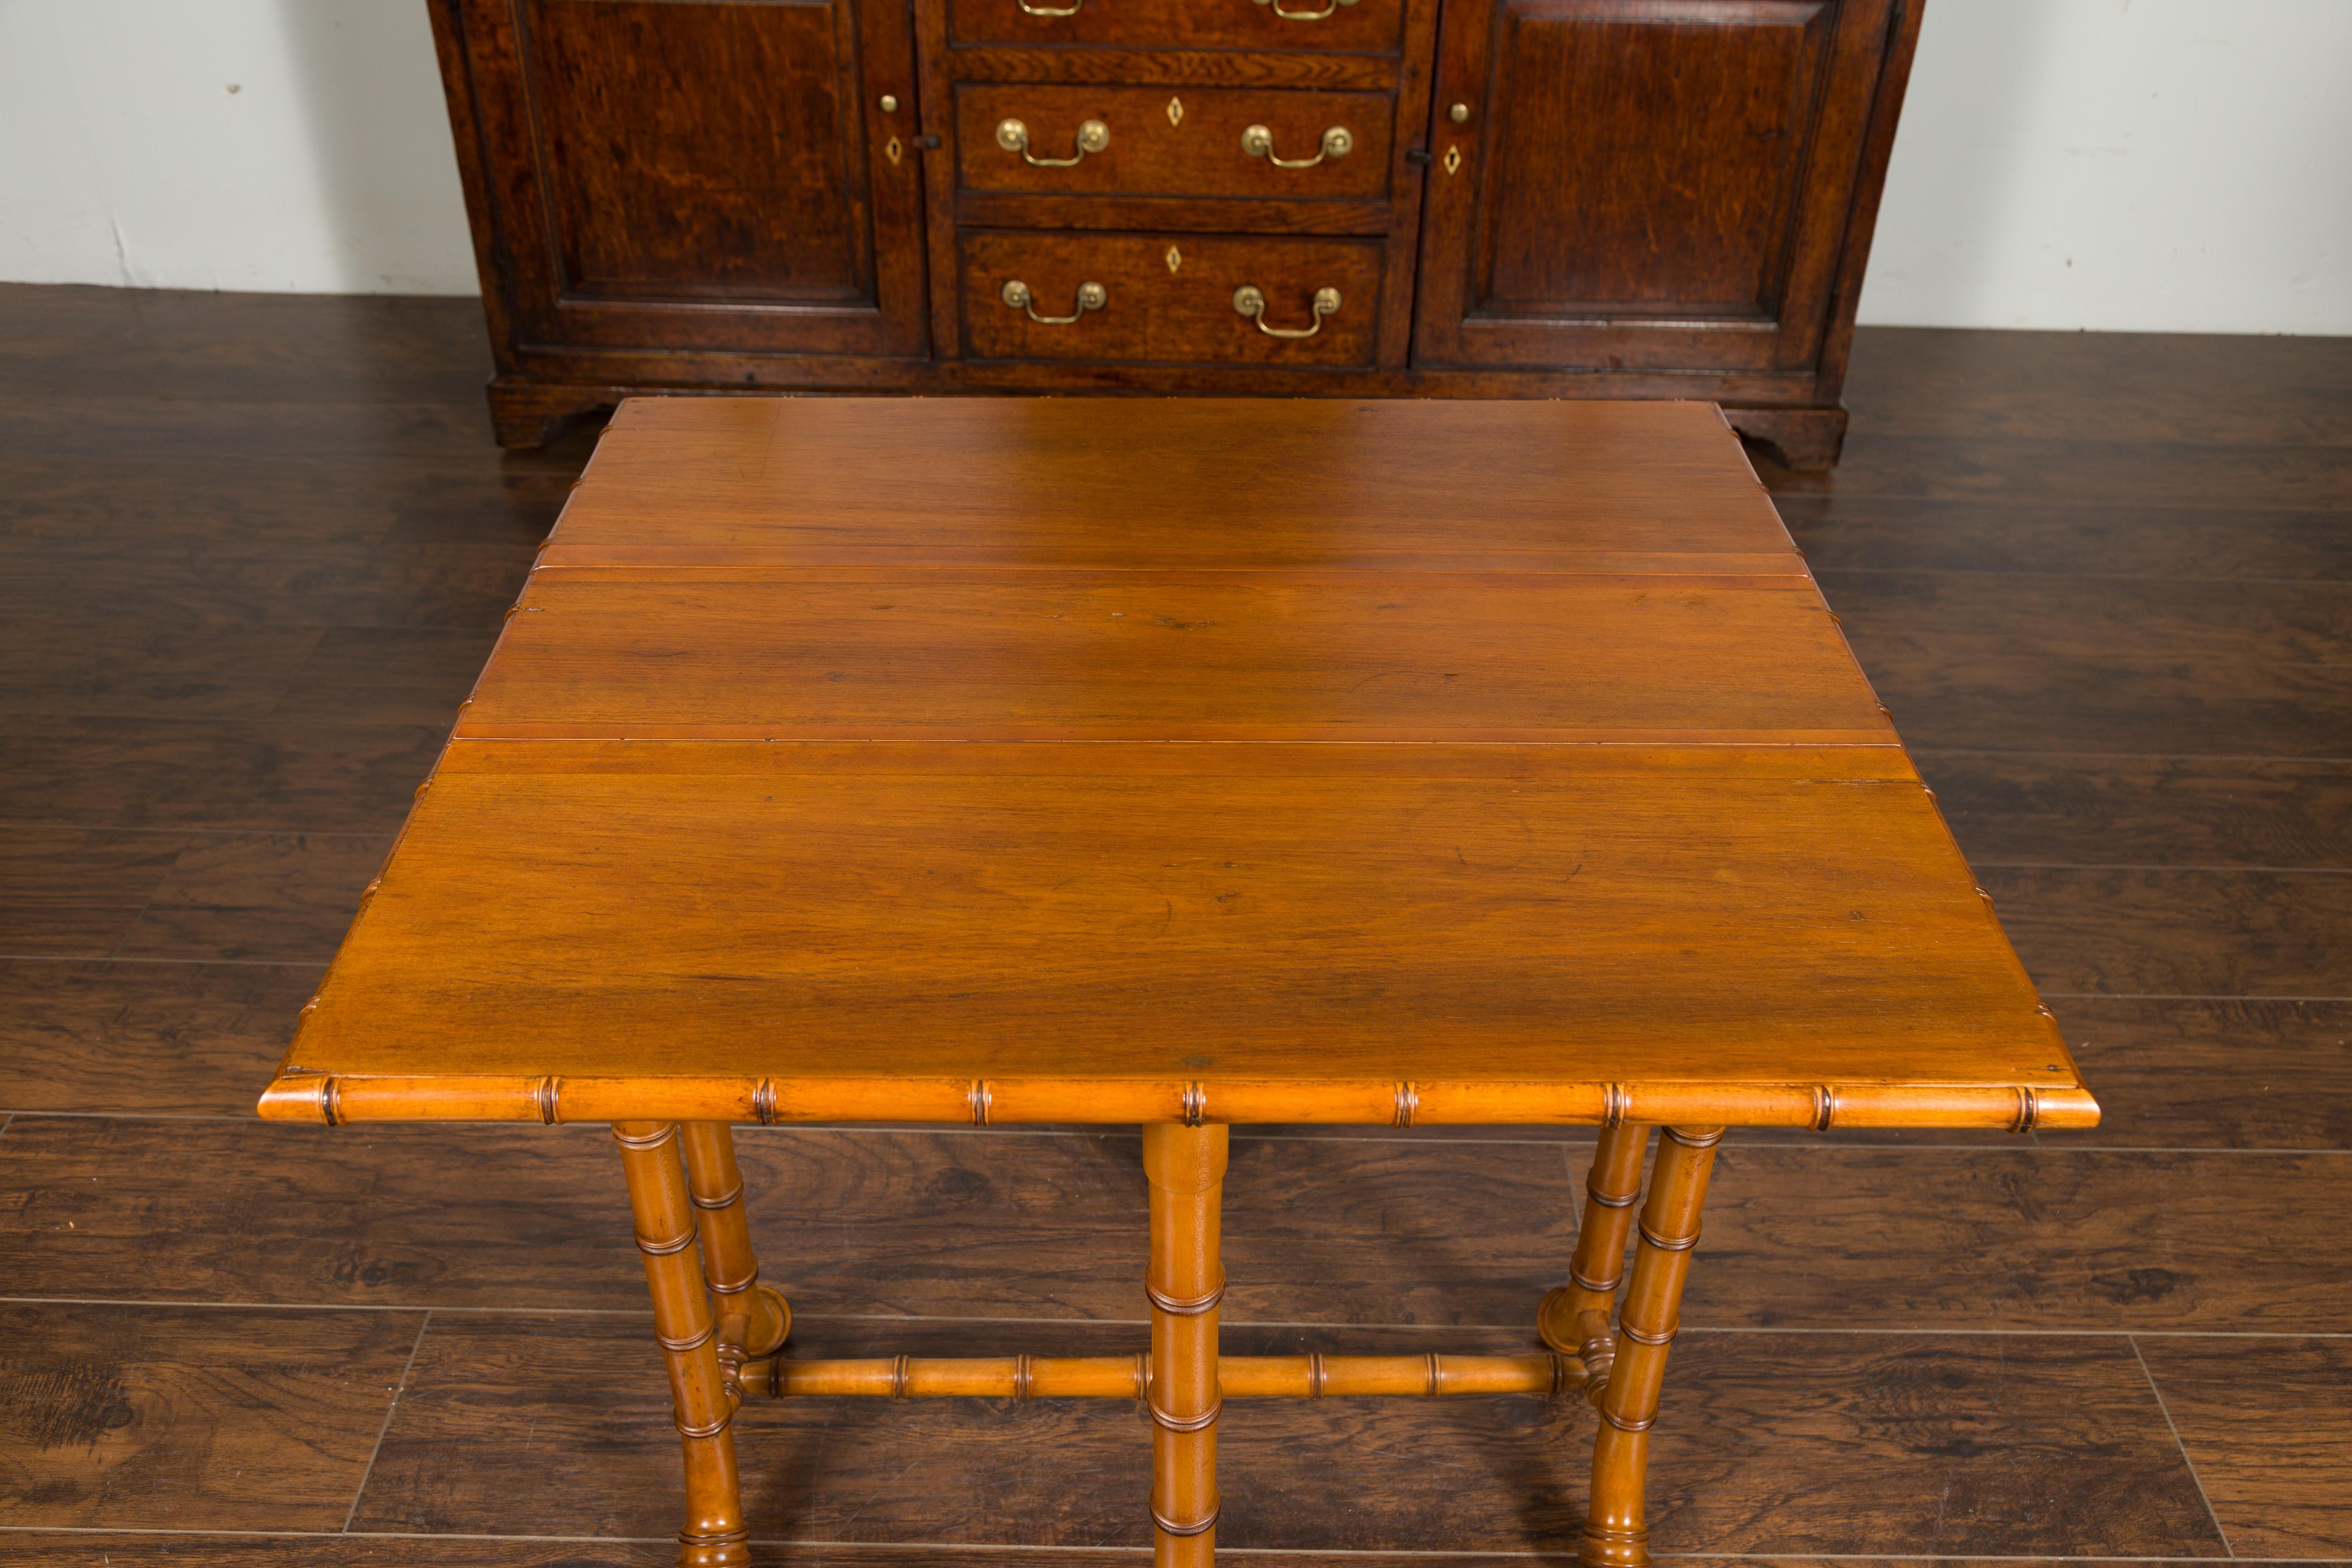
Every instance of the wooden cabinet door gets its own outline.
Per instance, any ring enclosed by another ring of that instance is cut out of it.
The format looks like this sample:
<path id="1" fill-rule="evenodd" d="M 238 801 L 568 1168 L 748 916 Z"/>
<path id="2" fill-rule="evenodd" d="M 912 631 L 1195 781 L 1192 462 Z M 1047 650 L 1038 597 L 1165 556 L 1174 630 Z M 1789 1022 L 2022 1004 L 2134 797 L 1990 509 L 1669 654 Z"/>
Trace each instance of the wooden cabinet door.
<path id="1" fill-rule="evenodd" d="M 1821 350 L 1894 0 L 1445 0 L 1433 117 L 1414 363 L 1443 365 L 1770 372 L 1808 368 Z"/>
<path id="2" fill-rule="evenodd" d="M 518 348 L 701 349 L 846 354 L 920 354 L 926 348 L 919 159 L 909 144 L 916 130 L 912 24 L 906 0 L 447 0 L 471 79 L 499 273 Z M 898 100 L 895 114 L 880 110 L 884 93 Z"/>

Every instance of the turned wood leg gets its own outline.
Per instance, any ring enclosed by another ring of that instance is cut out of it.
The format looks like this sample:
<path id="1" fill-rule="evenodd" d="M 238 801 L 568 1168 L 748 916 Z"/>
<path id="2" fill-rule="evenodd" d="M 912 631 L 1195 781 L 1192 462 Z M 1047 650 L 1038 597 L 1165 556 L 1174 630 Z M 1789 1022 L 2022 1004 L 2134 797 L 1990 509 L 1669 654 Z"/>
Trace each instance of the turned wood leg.
<path id="1" fill-rule="evenodd" d="M 1150 1193 L 1150 1244 L 1146 1285 L 1151 1304 L 1151 1348 L 1147 1397 L 1154 1426 L 1154 1474 L 1150 1503 L 1155 1525 L 1155 1568 L 1207 1568 L 1213 1562 L 1220 1503 L 1215 1469 L 1215 1424 L 1223 1397 L 1218 1379 L 1218 1306 L 1225 1285 L 1219 1250 L 1221 1191 L 1227 1161 L 1227 1128 L 1157 1123 L 1143 1128 L 1143 1158 Z"/>
<path id="2" fill-rule="evenodd" d="M 735 1152 L 730 1125 L 702 1121 L 678 1124 L 691 1199 L 698 1215 L 705 1276 L 711 1293 L 720 1358 L 730 1384 L 743 1360 L 772 1354 L 782 1346 L 790 1330 L 789 1304 L 775 1288 L 760 1284 L 743 1197 L 744 1186 Z"/>
<path id="3" fill-rule="evenodd" d="M 1602 1130 L 1587 1179 L 1587 1195 L 1570 1269 L 1570 1284 L 1549 1290 L 1538 1308 L 1539 1336 L 1555 1352 L 1580 1356 L 1585 1364 L 1588 1394 L 1596 1400 L 1609 1375 L 1614 1350 L 1611 1318 L 1640 1198 L 1642 1169 L 1653 1130 L 1647 1126 L 1622 1125 Z"/>
<path id="4" fill-rule="evenodd" d="M 732 1403 L 725 1389 L 705 1279 L 694 1254 L 698 1227 L 674 1123 L 641 1121 L 614 1123 L 631 1197 L 636 1242 L 643 1257 L 653 1303 L 656 1337 L 661 1344 L 673 1393 L 675 1417 L 683 1444 L 688 1510 L 677 1558 L 682 1568 L 744 1568 L 750 1562 L 731 1432 Z"/>
<path id="5" fill-rule="evenodd" d="M 1721 1128 L 1667 1128 L 1661 1144 L 1639 1225 L 1641 1241 L 1619 1327 L 1621 1347 L 1599 1405 L 1601 1422 L 1596 1436 L 1591 1491 L 1580 1556 L 1584 1568 L 1643 1568 L 1650 1563 L 1644 1500 L 1648 1436 L 1657 1413 L 1668 1349 L 1678 1327 L 1679 1305 L 1717 1146 L 1722 1137 Z"/>

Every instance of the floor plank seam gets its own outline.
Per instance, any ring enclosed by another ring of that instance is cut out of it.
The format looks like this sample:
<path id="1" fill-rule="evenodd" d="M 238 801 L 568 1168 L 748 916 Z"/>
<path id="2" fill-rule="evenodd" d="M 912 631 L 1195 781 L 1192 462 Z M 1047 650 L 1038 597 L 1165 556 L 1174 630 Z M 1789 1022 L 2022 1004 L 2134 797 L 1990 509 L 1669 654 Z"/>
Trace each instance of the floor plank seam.
<path id="1" fill-rule="evenodd" d="M 2333 876 L 2352 875 L 2352 867 L 2222 864 L 2074 863 L 2039 860 L 2006 860 L 1971 859 L 1970 866 L 1978 870 L 1988 869 L 2162 872 L 2167 873 L 2248 873 Z"/>
<path id="2" fill-rule="evenodd" d="M 2174 574 L 2143 574 L 2042 570 L 2000 567 L 1825 565 L 1808 561 L 1817 579 L 1824 574 L 1884 575 L 1949 577 L 2024 577 L 2113 582 L 2179 583 L 2208 586 L 2216 584 L 2289 587 L 2352 585 L 2352 579 L 2331 577 L 2306 578 L 2233 576 L 2215 577 Z"/>
<path id="3" fill-rule="evenodd" d="M 2160 1387 L 2140 1351 L 2136 1335 L 2129 1342 L 2134 1356 L 2174 1440 L 2179 1452 L 2226 1552 L 2234 1559 L 2236 1554 L 2178 1426 L 2170 1414 Z"/>
<path id="4" fill-rule="evenodd" d="M 2306 754 L 2260 752 L 2178 751 L 2153 752 L 2096 752 L 2072 748 L 2053 749 L 1916 745 L 1906 748 L 1914 758 L 1927 756 L 1987 756 L 2061 759 L 2084 761 L 2163 762 L 2352 764 L 2352 753 Z"/>
<path id="5" fill-rule="evenodd" d="M 397 1412 L 431 1321 L 432 1312 L 429 1309 L 425 1313 L 408 1357 L 394 1385 L 379 1431 L 353 1494 L 341 1533 L 349 1534 L 373 1474 L 373 1470 L 390 1426 Z"/>
<path id="6" fill-rule="evenodd" d="M 2352 994 L 2191 994 L 2158 993 L 2066 992 L 2042 989 L 2038 992 L 2044 999 L 2104 1001 L 2107 1000 L 2154 1001 L 2295 1003 L 2332 1004 L 2352 1003 Z"/>
<path id="7" fill-rule="evenodd" d="M 2352 1153 L 2352 1147 L 2335 1145 L 2157 1145 L 2050 1142 L 2034 1135 L 1996 1144 L 1967 1141 L 1945 1142 L 1925 1138 L 1894 1141 L 1780 1139 L 1748 1142 L 1728 1138 L 1725 1146 L 1754 1152 L 1784 1150 L 1873 1152 L 2000 1148 L 2052 1156 L 2148 1154 L 2179 1155 L 2326 1156 Z M 797 1126 L 736 1126 L 738 1136 L 830 1134 L 902 1135 L 1086 1140 L 1138 1136 L 1120 1124 L 1106 1124 L 1098 1131 L 1064 1131 L 1005 1125 L 981 1129 L 944 1123 L 879 1127 L 850 1123 L 814 1123 Z M 1559 1148 L 1571 1155 L 1589 1150 L 1589 1141 L 1574 1136 L 1532 1139 L 1480 1139 L 1352 1137 L 1339 1133 L 1257 1133 L 1237 1129 L 1239 1141 L 1254 1143 L 1380 1144 L 1395 1147 Z M 92 1111 L 23 1107 L 0 1109 L 0 1114 L 54 1120 L 195 1122 L 269 1125 L 248 1112 Z M 373 1127 L 512 1128 L 514 1121 L 369 1122 Z M 561 1126 L 593 1131 L 607 1124 L 568 1121 Z"/>
<path id="8" fill-rule="evenodd" d="M 2193 1564 L 2229 1561 L 2248 1563 L 2323 1565 L 2352 1563 L 2352 1559 L 2331 1557 L 2242 1557 L 2125 1555 L 2067 1557 L 1975 1552 L 1678 1552 L 1653 1548 L 1654 1557 L 1685 1562 L 1955 1563 Z M 1150 1546 L 844 1541 L 755 1537 L 749 1544 L 764 1549 L 811 1550 L 837 1553 L 919 1551 L 959 1553 L 1116 1554 L 1148 1558 Z M 1576 1552 L 1373 1548 L 1234 1547 L 1220 1543 L 1220 1555 L 1319 1558 L 1575 1561 Z M 339 1538 L 338 1532 L 191 1528 L 0 1524 L 0 1534 L 322 1541 Z M 526 1542 L 608 1546 L 671 1546 L 675 1537 L 376 1531 L 353 1531 L 351 1540 L 388 1542 Z"/>
<path id="9" fill-rule="evenodd" d="M 2187 1329 L 2040 1327 L 2008 1328 L 1932 1325 L 1838 1326 L 1700 1324 L 1685 1322 L 1677 1331 L 1685 1335 L 1820 1337 L 2168 1339 L 2265 1342 L 2352 1341 L 2352 1330 L 2285 1329 L 2266 1331 Z M 561 1317 L 644 1321 L 652 1319 L 651 1310 L 356 1302 L 289 1302 L 77 1297 L 0 1296 L 0 1306 L 78 1306 L 152 1310 L 205 1310 L 229 1311 L 415 1313 L 446 1316 L 534 1318 Z M 1149 1330 L 1150 1319 L 1034 1317 L 923 1314 L 886 1315 L 795 1311 L 795 1322 L 860 1325 L 930 1325 Z M 1533 1322 L 1389 1322 L 1346 1320 L 1253 1320 L 1223 1318 L 1226 1329 L 1330 1333 L 1395 1332 L 1534 1333 Z"/>
<path id="10" fill-rule="evenodd" d="M 323 970 L 329 967 L 329 960 L 299 957 L 258 959 L 156 957 L 111 953 L 25 953 L 0 952 L 0 963 L 113 963 L 118 964 L 194 965 L 276 968 L 310 968 Z"/>

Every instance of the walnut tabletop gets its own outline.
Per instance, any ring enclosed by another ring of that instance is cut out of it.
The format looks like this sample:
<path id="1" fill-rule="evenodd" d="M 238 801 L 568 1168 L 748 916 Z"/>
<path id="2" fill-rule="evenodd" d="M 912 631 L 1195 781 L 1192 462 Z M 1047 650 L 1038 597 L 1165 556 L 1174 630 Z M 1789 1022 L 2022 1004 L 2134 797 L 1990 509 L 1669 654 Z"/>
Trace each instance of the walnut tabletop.
<path id="1" fill-rule="evenodd" d="M 1086 1121 L 2082 1126 L 2097 1108 L 1729 428 L 1702 404 L 676 398 L 624 404 L 549 542 L 448 745 L 261 1105 L 265 1115 L 305 1119 Z"/>

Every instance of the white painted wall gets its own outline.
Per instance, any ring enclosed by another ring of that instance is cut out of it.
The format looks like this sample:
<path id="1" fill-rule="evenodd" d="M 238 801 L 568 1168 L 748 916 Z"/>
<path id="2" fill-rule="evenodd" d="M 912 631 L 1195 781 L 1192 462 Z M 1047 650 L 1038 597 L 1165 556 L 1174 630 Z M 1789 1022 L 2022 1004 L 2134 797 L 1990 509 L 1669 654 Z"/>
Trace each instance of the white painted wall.
<path id="1" fill-rule="evenodd" d="M 2352 0 L 1929 0 L 1859 313 L 1864 322 L 2063 329 L 2352 334 Z"/>
<path id="2" fill-rule="evenodd" d="M 424 0 L 0 0 L 0 279 L 263 291 L 467 293 L 478 286 Z"/>
<path id="3" fill-rule="evenodd" d="M 2352 0 L 1931 0 L 1861 310 L 1864 321 L 1964 326 L 2352 333 Z M 423 0 L 0 0 L 0 279 L 234 289 L 469 293 L 477 287 Z"/>

